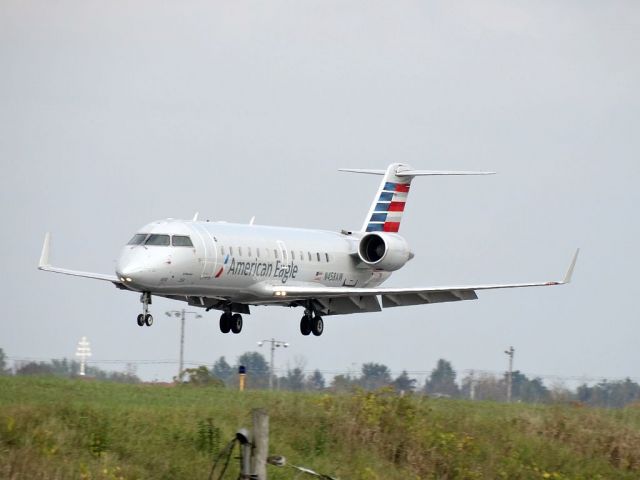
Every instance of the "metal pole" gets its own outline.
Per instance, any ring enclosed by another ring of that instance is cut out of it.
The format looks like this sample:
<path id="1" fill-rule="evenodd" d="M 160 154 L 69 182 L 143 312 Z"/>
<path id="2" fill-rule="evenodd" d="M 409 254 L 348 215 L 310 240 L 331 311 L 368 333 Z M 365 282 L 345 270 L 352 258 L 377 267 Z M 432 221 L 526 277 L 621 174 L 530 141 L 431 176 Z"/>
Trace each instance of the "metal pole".
<path id="1" fill-rule="evenodd" d="M 509 356 L 509 368 L 508 372 L 507 393 L 507 402 L 511 404 L 512 396 L 512 379 L 513 365 L 514 349 L 512 345 L 505 353 Z"/>
<path id="2" fill-rule="evenodd" d="M 185 320 L 185 311 L 183 308 L 181 311 L 181 325 L 180 348 L 179 370 L 178 377 L 182 383 L 184 372 L 183 373 L 184 366 L 184 342 Z"/>
<path id="3" fill-rule="evenodd" d="M 270 365 L 269 386 L 269 390 L 273 390 L 273 386 L 274 364 L 275 343 L 275 339 L 272 338 L 270 341 L 271 343 L 271 348 Z"/>

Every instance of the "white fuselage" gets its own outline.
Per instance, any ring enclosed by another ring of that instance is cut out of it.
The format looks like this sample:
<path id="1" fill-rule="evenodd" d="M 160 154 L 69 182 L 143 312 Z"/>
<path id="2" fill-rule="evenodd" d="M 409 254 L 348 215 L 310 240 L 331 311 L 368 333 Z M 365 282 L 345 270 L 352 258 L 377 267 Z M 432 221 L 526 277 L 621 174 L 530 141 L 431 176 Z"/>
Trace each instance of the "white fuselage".
<path id="1" fill-rule="evenodd" d="M 361 263 L 357 257 L 358 243 L 361 235 L 315 230 L 216 222 L 173 220 L 169 219 L 151 223 L 139 230 L 139 234 L 169 235 L 172 239 L 169 245 L 127 245 L 123 249 L 117 263 L 116 274 L 129 289 L 163 296 L 208 297 L 232 297 L 234 301 L 263 303 L 265 296 L 271 297 L 273 285 L 297 285 L 339 287 L 376 287 L 391 275 Z M 174 236 L 186 236 L 192 241 L 190 246 L 172 246 Z"/>

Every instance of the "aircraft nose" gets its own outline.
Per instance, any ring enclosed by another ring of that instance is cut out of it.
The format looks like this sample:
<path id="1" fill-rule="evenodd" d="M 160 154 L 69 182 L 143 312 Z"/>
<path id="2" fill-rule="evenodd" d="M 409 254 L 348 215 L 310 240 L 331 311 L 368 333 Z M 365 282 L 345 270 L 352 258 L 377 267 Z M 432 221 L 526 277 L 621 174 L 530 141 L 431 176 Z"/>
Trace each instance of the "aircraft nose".
<path id="1" fill-rule="evenodd" d="M 147 270 L 146 262 L 138 255 L 133 255 L 126 253 L 124 253 L 117 262 L 116 273 L 119 279 L 126 284 L 141 285 L 145 283 L 145 273 Z"/>

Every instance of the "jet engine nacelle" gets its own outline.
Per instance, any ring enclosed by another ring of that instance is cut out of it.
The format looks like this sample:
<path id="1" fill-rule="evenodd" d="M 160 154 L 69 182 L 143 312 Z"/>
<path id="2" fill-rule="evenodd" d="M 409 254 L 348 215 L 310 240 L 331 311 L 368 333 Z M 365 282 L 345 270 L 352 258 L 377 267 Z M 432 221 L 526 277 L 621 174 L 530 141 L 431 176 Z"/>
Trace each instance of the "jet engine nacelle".
<path id="1" fill-rule="evenodd" d="M 397 234 L 382 232 L 372 232 L 363 236 L 359 243 L 358 254 L 360 258 L 364 263 L 382 270 L 389 271 L 394 271 L 399 269 L 405 265 L 413 256 L 405 239 Z"/>

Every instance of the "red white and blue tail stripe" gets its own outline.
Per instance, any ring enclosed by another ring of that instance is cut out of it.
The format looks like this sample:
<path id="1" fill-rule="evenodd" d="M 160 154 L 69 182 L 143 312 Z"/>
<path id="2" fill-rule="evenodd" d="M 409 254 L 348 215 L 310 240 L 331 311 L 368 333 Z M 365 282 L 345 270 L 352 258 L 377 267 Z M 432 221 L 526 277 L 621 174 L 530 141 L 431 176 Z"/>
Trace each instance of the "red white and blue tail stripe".
<path id="1" fill-rule="evenodd" d="M 405 165 L 399 164 L 392 164 L 386 170 L 368 214 L 363 226 L 362 230 L 368 232 L 398 232 L 399 230 L 409 191 L 412 177 L 399 178 L 395 173 Z"/>
<path id="2" fill-rule="evenodd" d="M 365 231 L 370 232 L 380 231 L 389 232 L 398 232 L 405 207 L 408 194 L 410 187 L 410 181 L 405 183 L 393 182 L 384 182 L 369 217 Z"/>

